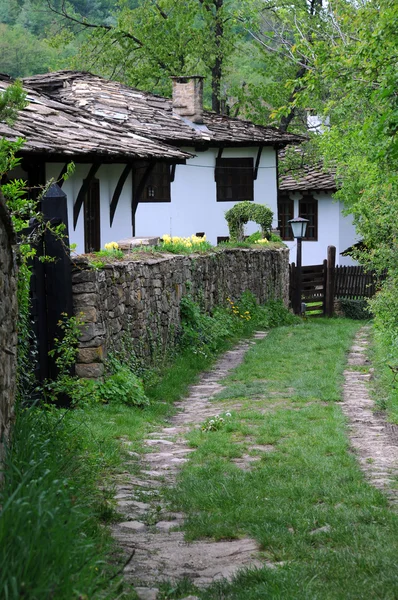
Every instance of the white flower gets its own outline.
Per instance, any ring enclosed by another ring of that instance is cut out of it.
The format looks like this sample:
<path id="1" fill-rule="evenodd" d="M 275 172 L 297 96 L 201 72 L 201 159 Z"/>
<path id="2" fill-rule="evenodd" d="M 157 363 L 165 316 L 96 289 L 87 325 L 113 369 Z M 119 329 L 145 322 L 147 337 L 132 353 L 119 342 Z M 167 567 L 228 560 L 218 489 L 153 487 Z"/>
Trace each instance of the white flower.
<path id="1" fill-rule="evenodd" d="M 224 415 L 227 417 L 231 417 L 231 413 L 229 412 L 228 412 Z"/>

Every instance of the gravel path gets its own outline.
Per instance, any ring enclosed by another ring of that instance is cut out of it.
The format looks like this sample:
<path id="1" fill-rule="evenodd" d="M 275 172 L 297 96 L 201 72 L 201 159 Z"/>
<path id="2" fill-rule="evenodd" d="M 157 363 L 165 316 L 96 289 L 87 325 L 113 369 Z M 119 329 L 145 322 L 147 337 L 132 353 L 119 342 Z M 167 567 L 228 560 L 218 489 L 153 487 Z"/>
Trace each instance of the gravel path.
<path id="1" fill-rule="evenodd" d="M 342 407 L 344 414 L 348 417 L 351 443 L 355 450 L 361 467 L 370 483 L 384 492 L 392 503 L 396 504 L 398 500 L 398 490 L 396 485 L 398 474 L 398 427 L 386 422 L 381 415 L 374 412 L 374 403 L 369 394 L 368 384 L 372 374 L 361 371 L 361 367 L 369 366 L 366 351 L 369 341 L 370 326 L 364 326 L 358 332 L 348 357 L 348 367 L 345 371 L 344 400 Z"/>
<path id="2" fill-rule="evenodd" d="M 246 353 L 256 342 L 266 336 L 266 332 L 257 332 L 252 340 L 240 343 L 221 357 L 211 371 L 203 374 L 198 384 L 191 387 L 189 395 L 176 405 L 179 411 L 164 428 L 150 434 L 144 442 L 150 453 L 144 455 L 139 475 L 124 474 L 116 489 L 117 510 L 125 515 L 125 520 L 113 526 L 113 536 L 131 559 L 125 568 L 125 579 L 133 584 L 141 600 L 155 600 L 159 592 L 155 583 L 166 580 L 175 581 L 187 576 L 200 588 L 222 578 L 231 579 L 239 569 L 246 567 L 275 566 L 260 559 L 258 544 L 251 538 L 218 542 L 207 541 L 185 542 L 183 532 L 179 530 L 184 518 L 184 514 L 170 512 L 161 495 L 161 486 L 174 484 L 178 470 L 187 460 L 187 455 L 193 451 L 186 443 L 185 434 L 191 429 L 214 415 L 218 409 L 208 400 L 225 388 L 220 381 L 242 362 Z M 130 451 L 132 460 L 136 465 L 141 456 Z M 232 404 L 223 410 L 238 407 Z"/>

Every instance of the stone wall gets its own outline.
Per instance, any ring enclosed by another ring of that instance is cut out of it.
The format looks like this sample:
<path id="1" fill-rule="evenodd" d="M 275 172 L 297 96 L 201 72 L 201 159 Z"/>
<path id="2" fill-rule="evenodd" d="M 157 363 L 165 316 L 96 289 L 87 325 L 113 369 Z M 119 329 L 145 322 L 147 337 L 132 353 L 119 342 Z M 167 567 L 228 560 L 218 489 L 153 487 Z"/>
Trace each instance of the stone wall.
<path id="1" fill-rule="evenodd" d="M 173 342 L 174 336 L 180 325 L 180 299 L 189 292 L 210 311 L 215 305 L 224 303 L 227 297 L 237 299 L 245 290 L 250 290 L 261 304 L 272 298 L 282 299 L 288 305 L 289 275 L 289 250 L 284 249 L 229 249 L 205 255 L 181 256 L 161 256 L 140 260 L 126 259 L 96 270 L 91 269 L 84 257 L 77 259 L 72 276 L 75 315 L 81 314 L 85 324 L 81 339 L 76 371 L 79 376 L 95 378 L 103 376 L 104 368 L 103 362 L 109 348 L 119 348 L 125 335 L 133 337 L 135 351 L 139 355 L 149 351 L 147 342 L 150 337 L 165 346 Z"/>
<path id="2" fill-rule="evenodd" d="M 0 462 L 2 461 L 4 450 L 4 445 L 9 434 L 13 413 L 13 407 L 15 396 L 16 366 L 16 355 L 17 335 L 16 331 L 17 311 L 17 299 L 16 292 L 17 286 L 15 261 L 12 247 L 15 241 L 11 220 L 2 196 L 0 194 Z"/>

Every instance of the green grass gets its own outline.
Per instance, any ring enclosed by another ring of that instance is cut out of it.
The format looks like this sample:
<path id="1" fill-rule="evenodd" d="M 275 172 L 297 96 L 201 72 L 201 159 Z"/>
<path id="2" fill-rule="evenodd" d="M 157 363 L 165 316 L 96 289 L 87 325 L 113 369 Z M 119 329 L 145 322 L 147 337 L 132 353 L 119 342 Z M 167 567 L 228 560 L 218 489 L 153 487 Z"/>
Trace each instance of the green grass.
<path id="1" fill-rule="evenodd" d="M 398 571 L 396 560 L 398 549 L 398 519 L 381 493 L 367 484 L 349 447 L 345 420 L 338 403 L 341 399 L 342 375 L 348 349 L 359 326 L 357 322 L 340 319 L 318 319 L 303 325 L 275 329 L 249 352 L 244 362 L 228 379 L 228 386 L 215 402 L 215 413 L 225 412 L 232 404 L 232 416 L 221 431 L 206 433 L 195 431 L 190 434 L 191 445 L 197 449 L 181 473 L 177 487 L 169 492 L 175 508 L 187 512 L 186 537 L 190 540 L 201 538 L 230 539 L 248 535 L 259 541 L 263 558 L 276 563 L 276 567 L 242 572 L 232 584 L 219 583 L 205 591 L 196 592 L 202 598 L 264 599 L 358 599 L 369 598 L 392 599 L 397 597 Z M 231 460 L 246 453 L 259 456 L 249 471 L 240 470 Z M 249 447 L 260 444 L 273 445 L 271 451 L 262 453 Z"/>

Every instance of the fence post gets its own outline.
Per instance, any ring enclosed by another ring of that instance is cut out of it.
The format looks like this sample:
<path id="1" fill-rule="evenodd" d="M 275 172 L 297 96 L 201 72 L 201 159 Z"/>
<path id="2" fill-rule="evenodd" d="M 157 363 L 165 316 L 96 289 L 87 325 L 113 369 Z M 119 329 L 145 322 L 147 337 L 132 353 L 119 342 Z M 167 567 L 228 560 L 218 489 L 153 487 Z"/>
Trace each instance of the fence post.
<path id="1" fill-rule="evenodd" d="M 326 316 L 331 317 L 333 316 L 334 308 L 334 299 L 335 277 L 335 272 L 336 250 L 335 246 L 328 246 L 327 251 L 327 263 L 326 286 L 326 294 L 325 298 Z"/>
<path id="2" fill-rule="evenodd" d="M 44 263 L 45 271 L 46 302 L 47 316 L 47 337 L 48 351 L 54 349 L 54 338 L 59 338 L 60 334 L 58 323 L 63 313 L 69 317 L 73 315 L 71 264 L 70 260 L 67 205 L 67 196 L 55 182 L 50 187 L 42 199 L 41 205 L 44 221 L 54 227 L 63 223 L 62 238 L 54 235 L 49 229 L 45 230 L 44 238 L 45 254 L 51 260 Z M 48 366 L 48 374 L 50 378 L 56 378 L 57 371 L 54 361 L 50 359 Z"/>

